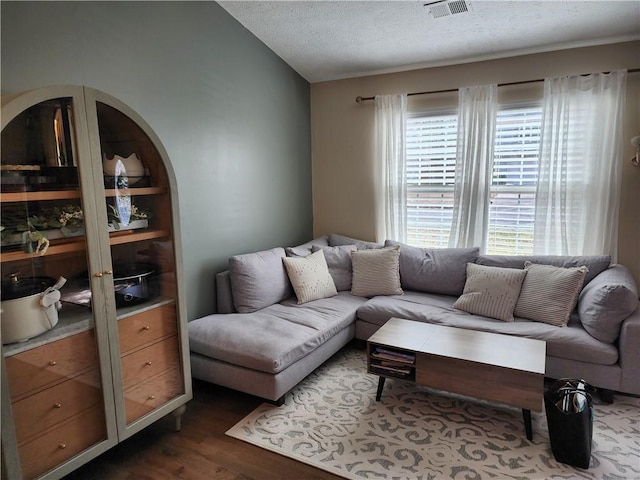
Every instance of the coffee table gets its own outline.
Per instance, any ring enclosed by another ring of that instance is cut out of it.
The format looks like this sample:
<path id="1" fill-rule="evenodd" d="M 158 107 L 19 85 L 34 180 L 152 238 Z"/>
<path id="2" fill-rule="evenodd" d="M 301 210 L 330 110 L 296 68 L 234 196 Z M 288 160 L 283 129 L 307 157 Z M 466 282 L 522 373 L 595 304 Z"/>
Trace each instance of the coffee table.
<path id="1" fill-rule="evenodd" d="M 368 372 L 379 376 L 376 400 L 380 400 L 386 378 L 403 379 L 417 384 L 467 396 L 517 407 L 522 409 L 527 439 L 532 440 L 531 410 L 541 412 L 543 404 L 543 385 L 545 370 L 546 342 L 539 340 L 430 324 L 397 318 L 392 318 L 367 340 Z"/>

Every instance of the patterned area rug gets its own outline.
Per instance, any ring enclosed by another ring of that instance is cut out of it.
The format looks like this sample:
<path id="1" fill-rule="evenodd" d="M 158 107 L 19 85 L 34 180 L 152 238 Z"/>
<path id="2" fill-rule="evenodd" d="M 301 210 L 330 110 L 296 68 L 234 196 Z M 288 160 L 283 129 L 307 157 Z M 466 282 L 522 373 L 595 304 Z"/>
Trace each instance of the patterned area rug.
<path id="1" fill-rule="evenodd" d="M 617 395 L 613 405 L 600 404 L 594 399 L 594 429 L 590 469 L 582 469 L 556 462 L 551 451 L 545 413 L 532 412 L 534 433 L 532 442 L 526 439 L 521 410 L 467 399 L 426 389 L 405 381 L 388 379 L 380 402 L 374 401 L 378 377 L 366 373 L 366 352 L 353 349 L 344 349 L 297 386 L 281 408 L 265 403 L 228 431 L 228 435 L 350 479 L 521 479 L 582 478 L 591 479 L 640 479 L 640 399 Z"/>

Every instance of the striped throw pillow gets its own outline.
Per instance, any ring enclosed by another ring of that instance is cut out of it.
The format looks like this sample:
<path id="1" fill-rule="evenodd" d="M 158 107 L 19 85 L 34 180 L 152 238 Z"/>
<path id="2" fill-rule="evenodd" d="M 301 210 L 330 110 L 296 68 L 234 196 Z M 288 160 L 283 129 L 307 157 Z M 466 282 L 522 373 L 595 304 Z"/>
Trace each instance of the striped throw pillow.
<path id="1" fill-rule="evenodd" d="M 297 303 L 302 304 L 314 300 L 331 297 L 337 295 L 337 291 L 333 280 L 329 272 L 327 264 L 322 250 L 319 250 L 303 258 L 285 257 L 282 259 L 286 268 L 289 279 L 292 285 L 297 298 Z"/>
<path id="2" fill-rule="evenodd" d="M 549 265 L 533 264 L 527 261 L 524 266 L 527 274 L 524 280 L 519 298 L 514 312 L 516 316 L 557 326 L 564 326 L 568 324 L 571 313 L 576 305 L 578 297 L 582 288 L 585 276 L 588 271 L 586 266 L 566 268 Z"/>
<path id="3" fill-rule="evenodd" d="M 404 293 L 401 287 L 399 268 L 399 246 L 395 246 L 386 248 L 351 251 L 352 269 L 353 271 L 351 293 L 357 296 L 370 297 L 378 295 L 401 295 Z"/>
<path id="4" fill-rule="evenodd" d="M 527 274 L 526 270 L 485 266 L 467 262 L 466 274 L 467 276 L 463 292 L 453 305 L 454 308 L 475 314 L 510 322 L 514 320 L 513 314 L 524 278 Z"/>

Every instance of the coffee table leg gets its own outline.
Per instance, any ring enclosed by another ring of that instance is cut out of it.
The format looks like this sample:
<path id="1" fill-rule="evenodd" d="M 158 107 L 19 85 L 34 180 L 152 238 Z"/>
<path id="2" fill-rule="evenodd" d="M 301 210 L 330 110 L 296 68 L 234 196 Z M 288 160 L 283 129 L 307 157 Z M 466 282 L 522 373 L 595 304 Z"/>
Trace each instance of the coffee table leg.
<path id="1" fill-rule="evenodd" d="M 527 409 L 522 410 L 525 427 L 526 435 L 528 440 L 532 440 L 532 430 L 531 411 Z"/>
<path id="2" fill-rule="evenodd" d="M 376 400 L 376 401 L 380 401 L 386 377 L 381 376 L 380 375 L 377 389 Z"/>

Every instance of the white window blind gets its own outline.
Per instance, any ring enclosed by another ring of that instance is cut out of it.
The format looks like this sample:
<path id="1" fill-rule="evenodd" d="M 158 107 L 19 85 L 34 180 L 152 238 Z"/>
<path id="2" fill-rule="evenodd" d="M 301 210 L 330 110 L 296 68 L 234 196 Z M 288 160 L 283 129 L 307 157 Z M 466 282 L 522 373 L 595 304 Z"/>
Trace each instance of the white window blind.
<path id="1" fill-rule="evenodd" d="M 501 108 L 497 116 L 493 180 L 490 189 L 491 200 L 489 218 L 487 254 L 530 254 L 533 250 L 533 228 L 541 118 L 541 106 Z M 435 248 L 447 248 L 452 220 L 457 132 L 457 115 L 453 113 L 436 113 L 408 118 L 406 130 L 407 190 L 407 242 L 416 246 Z"/>
<path id="2" fill-rule="evenodd" d="M 535 204 L 535 194 L 537 179 L 541 121 L 541 106 L 504 109 L 500 110 L 497 117 L 492 185 L 490 189 L 491 201 L 489 209 L 489 222 L 487 248 L 488 254 L 531 254 L 533 250 L 533 239 Z"/>
<path id="3" fill-rule="evenodd" d="M 407 119 L 406 143 L 407 207 L 407 242 L 411 245 L 447 248 L 453 215 L 454 177 L 457 134 L 457 114 L 450 113 L 429 116 L 411 117 Z"/>

